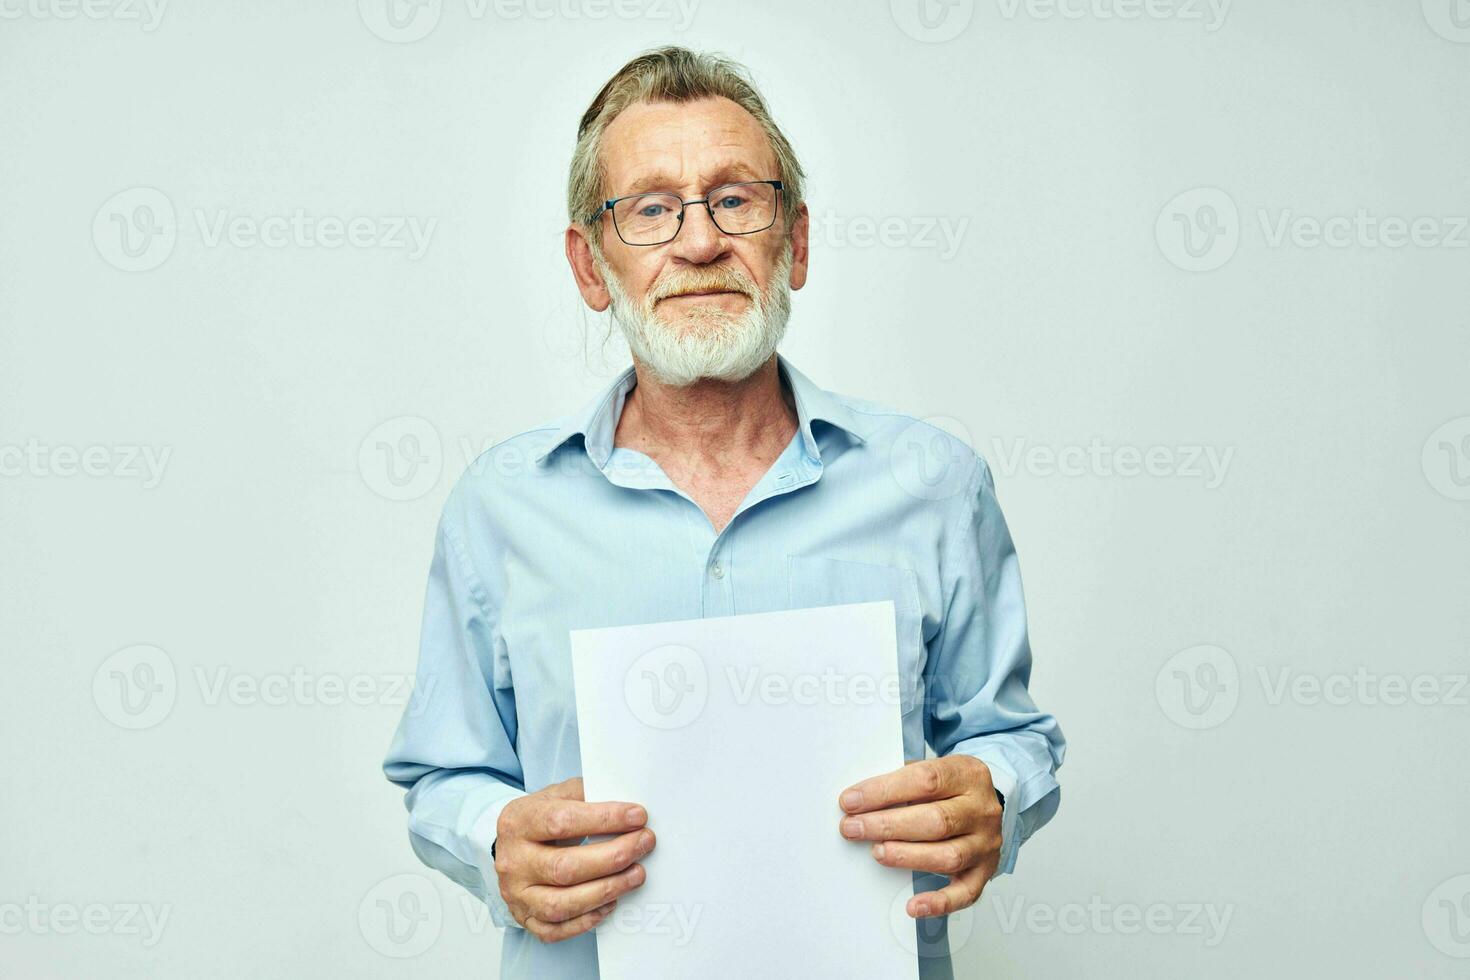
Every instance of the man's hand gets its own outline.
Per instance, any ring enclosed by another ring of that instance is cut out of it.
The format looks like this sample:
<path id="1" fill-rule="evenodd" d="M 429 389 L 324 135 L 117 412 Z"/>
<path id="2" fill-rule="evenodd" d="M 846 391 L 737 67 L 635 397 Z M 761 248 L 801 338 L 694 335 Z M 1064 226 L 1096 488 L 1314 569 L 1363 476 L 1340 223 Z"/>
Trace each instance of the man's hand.
<path id="1" fill-rule="evenodd" d="M 647 815 L 642 806 L 620 802 L 584 803 L 583 780 L 574 778 L 522 797 L 505 806 L 498 819 L 495 864 L 500 892 L 516 921 L 544 942 L 556 942 L 577 936 L 599 924 L 615 907 L 617 897 L 641 885 L 645 879 L 644 867 L 633 862 L 652 851 L 656 839 L 645 826 Z M 617 833 L 610 840 L 582 845 L 582 837 Z"/>
<path id="2" fill-rule="evenodd" d="M 950 875 L 950 883 L 942 889 L 918 894 L 908 901 L 907 912 L 913 918 L 953 913 L 974 903 L 998 866 L 1002 837 L 1002 810 L 986 764 L 970 756 L 958 754 L 942 758 L 908 762 L 903 769 L 859 782 L 842 793 L 839 802 L 844 813 L 839 830 L 847 839 L 874 841 L 872 856 L 883 865 Z"/>

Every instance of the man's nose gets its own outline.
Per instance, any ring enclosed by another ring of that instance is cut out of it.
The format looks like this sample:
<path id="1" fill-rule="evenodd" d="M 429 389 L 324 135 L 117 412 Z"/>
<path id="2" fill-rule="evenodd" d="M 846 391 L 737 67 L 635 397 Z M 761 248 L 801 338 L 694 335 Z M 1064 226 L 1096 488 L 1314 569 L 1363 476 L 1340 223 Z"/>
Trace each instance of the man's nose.
<path id="1" fill-rule="evenodd" d="M 716 259 L 729 250 L 731 240 L 716 224 L 706 204 L 700 202 L 685 205 L 683 222 L 678 234 L 672 243 L 675 255 L 692 263 L 705 264 Z"/>

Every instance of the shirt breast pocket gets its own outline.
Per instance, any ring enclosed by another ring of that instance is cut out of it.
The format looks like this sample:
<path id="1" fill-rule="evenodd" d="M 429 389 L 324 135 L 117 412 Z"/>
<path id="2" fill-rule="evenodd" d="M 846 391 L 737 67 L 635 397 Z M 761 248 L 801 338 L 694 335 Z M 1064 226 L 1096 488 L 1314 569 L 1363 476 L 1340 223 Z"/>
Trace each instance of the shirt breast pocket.
<path id="1" fill-rule="evenodd" d="M 926 656 L 918 580 L 914 570 L 905 567 L 825 557 L 788 555 L 789 600 L 791 609 L 891 600 L 894 606 L 902 712 L 906 717 L 913 711 Z"/>

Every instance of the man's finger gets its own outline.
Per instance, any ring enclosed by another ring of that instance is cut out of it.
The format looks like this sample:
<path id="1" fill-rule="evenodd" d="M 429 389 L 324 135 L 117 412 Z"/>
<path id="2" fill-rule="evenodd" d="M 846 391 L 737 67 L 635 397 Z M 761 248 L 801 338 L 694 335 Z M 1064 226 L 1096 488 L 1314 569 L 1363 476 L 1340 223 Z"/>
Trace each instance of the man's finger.
<path id="1" fill-rule="evenodd" d="M 906 910 L 911 917 L 917 918 L 950 914 L 973 904 L 980 896 L 987 880 L 988 865 L 980 865 L 952 878 L 949 884 L 939 890 L 920 893 L 908 902 Z"/>
<path id="2" fill-rule="evenodd" d="M 526 919 L 522 924 L 525 928 L 544 942 L 552 943 L 575 937 L 597 926 L 616 908 L 616 902 L 611 902 L 599 908 L 570 920 L 559 923 L 548 923 L 533 916 Z"/>
<path id="3" fill-rule="evenodd" d="M 558 783 L 545 787 L 542 792 L 546 796 L 561 799 L 584 801 L 584 786 L 582 777 L 573 777 Z"/>
<path id="4" fill-rule="evenodd" d="M 867 813 L 845 816 L 840 819 L 839 828 L 842 835 L 851 840 L 939 841 L 971 832 L 974 821 L 964 801 L 955 798 L 908 806 L 903 806 Z"/>
<path id="5" fill-rule="evenodd" d="M 625 833 L 604 841 L 572 847 L 541 846 L 531 849 L 531 877 L 538 882 L 564 887 L 608 876 L 623 870 L 652 850 L 656 842 L 653 832 L 646 828 Z"/>
<path id="6" fill-rule="evenodd" d="M 531 910 L 531 915 L 547 923 L 567 922 L 614 900 L 641 885 L 647 877 L 642 865 L 634 864 L 622 872 L 565 888 L 546 885 L 531 885 L 521 893 L 521 898 Z"/>
<path id="7" fill-rule="evenodd" d="M 908 764 L 898 770 L 861 781 L 845 790 L 839 795 L 839 804 L 844 811 L 851 813 L 867 812 L 907 802 L 926 802 L 960 795 L 974 787 L 965 784 L 961 768 L 943 759 L 927 759 Z"/>
<path id="8" fill-rule="evenodd" d="M 641 828 L 647 821 L 647 811 L 640 805 L 623 802 L 609 802 L 589 803 L 563 799 L 543 799 L 525 815 L 525 823 L 521 828 L 521 836 L 537 841 L 573 840 L 596 834 L 617 834 Z"/>
<path id="9" fill-rule="evenodd" d="M 950 876 L 957 875 L 978 863 L 982 855 L 989 850 L 982 838 L 974 835 L 939 842 L 915 843 L 900 841 L 884 841 L 872 845 L 873 856 L 881 865 L 929 872 Z"/>

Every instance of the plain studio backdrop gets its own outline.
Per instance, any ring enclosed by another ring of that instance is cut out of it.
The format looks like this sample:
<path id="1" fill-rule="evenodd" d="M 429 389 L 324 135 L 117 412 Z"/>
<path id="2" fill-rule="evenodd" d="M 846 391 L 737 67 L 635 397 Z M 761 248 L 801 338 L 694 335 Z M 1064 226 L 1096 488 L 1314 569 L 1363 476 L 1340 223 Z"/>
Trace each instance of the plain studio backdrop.
<path id="1" fill-rule="evenodd" d="M 1032 690 L 1070 740 L 1060 812 L 952 929 L 959 977 L 1457 976 L 1470 964 L 1470 602 L 1470 9 L 1455 1 L 953 0 L 779 3 L 724 0 L 443 0 L 343 3 L 0 0 L 0 562 L 6 791 L 0 795 L 0 974 L 19 977 L 494 977 L 501 940 L 479 906 L 411 854 L 402 799 L 378 768 L 408 691 L 436 517 L 451 483 L 487 445 L 578 406 L 626 363 L 626 348 L 580 305 L 562 254 L 565 173 L 579 116 L 607 77 L 637 51 L 667 42 L 720 50 L 749 65 L 810 173 L 813 260 L 782 350 L 819 384 L 935 420 L 987 456 L 1020 551 L 1036 661 Z"/>

